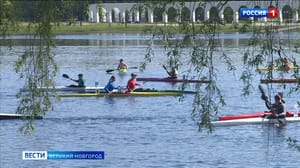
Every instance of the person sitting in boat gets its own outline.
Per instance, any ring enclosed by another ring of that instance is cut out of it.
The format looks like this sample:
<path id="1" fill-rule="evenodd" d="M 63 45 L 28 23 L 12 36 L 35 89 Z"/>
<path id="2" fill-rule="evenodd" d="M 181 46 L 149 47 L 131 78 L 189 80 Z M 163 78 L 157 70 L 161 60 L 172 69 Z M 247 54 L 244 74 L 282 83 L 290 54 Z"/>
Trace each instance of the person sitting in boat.
<path id="1" fill-rule="evenodd" d="M 286 115 L 287 110 L 287 106 L 285 101 L 283 97 L 283 92 L 278 92 L 278 94 L 281 98 L 281 101 L 284 107 L 284 111 Z"/>
<path id="2" fill-rule="evenodd" d="M 114 82 L 116 81 L 116 77 L 115 76 L 111 76 L 111 78 L 110 78 L 108 83 L 107 84 L 104 89 L 106 93 L 112 93 L 114 89 L 117 89 L 119 87 L 115 87 Z"/>
<path id="3" fill-rule="evenodd" d="M 278 119 L 279 123 L 279 126 L 282 126 L 286 124 L 285 115 L 285 107 L 281 97 L 278 93 L 274 98 L 275 99 L 275 103 L 273 104 L 271 104 L 271 102 L 267 100 L 265 103 L 267 108 L 273 113 L 271 115 L 266 118 L 271 119 Z"/>
<path id="4" fill-rule="evenodd" d="M 78 79 L 77 80 L 73 79 L 70 79 L 73 81 L 79 84 L 77 85 L 70 85 L 70 87 L 85 87 L 84 81 L 83 78 L 83 74 L 79 73 L 81 74 L 78 74 Z"/>
<path id="5" fill-rule="evenodd" d="M 287 57 L 285 57 L 284 60 L 284 66 L 286 71 L 289 71 L 291 68 L 292 67 Z"/>
<path id="6" fill-rule="evenodd" d="M 178 76 L 178 71 L 176 67 L 172 67 L 171 71 L 168 71 L 165 65 L 163 65 L 163 67 L 166 71 L 168 74 L 170 78 L 177 78 Z"/>
<path id="7" fill-rule="evenodd" d="M 123 59 L 120 59 L 119 64 L 117 68 L 120 72 L 120 70 L 123 71 L 121 70 L 126 71 L 127 71 L 128 67 L 126 63 L 125 64 Z"/>
<path id="8" fill-rule="evenodd" d="M 281 101 L 284 105 L 285 103 L 285 102 L 283 98 L 283 92 L 278 92 L 278 95 L 281 97 Z"/>
<path id="9" fill-rule="evenodd" d="M 136 88 L 136 86 L 140 86 L 140 84 L 136 82 L 136 78 L 137 74 L 136 73 L 132 73 L 131 75 L 131 79 L 128 81 L 127 86 L 128 92 L 133 92 Z"/>

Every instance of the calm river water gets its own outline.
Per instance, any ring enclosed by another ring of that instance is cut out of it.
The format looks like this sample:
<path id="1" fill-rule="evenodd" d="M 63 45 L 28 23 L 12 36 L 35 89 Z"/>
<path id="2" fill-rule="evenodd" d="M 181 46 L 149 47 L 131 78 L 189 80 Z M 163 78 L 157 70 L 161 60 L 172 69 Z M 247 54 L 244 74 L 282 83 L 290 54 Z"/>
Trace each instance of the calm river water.
<path id="1" fill-rule="evenodd" d="M 193 95 L 187 95 L 183 101 L 179 102 L 177 97 L 135 97 L 113 98 L 63 98 L 55 103 L 55 109 L 46 114 L 45 119 L 35 121 L 36 131 L 30 136 L 21 135 L 18 130 L 24 123 L 20 120 L 0 120 L 0 165 L 4 168 L 27 167 L 214 167 L 263 167 L 288 167 L 292 168 L 299 167 L 299 152 L 289 149 L 286 139 L 291 137 L 300 141 L 300 123 L 288 124 L 285 128 L 279 129 L 272 126 L 250 125 L 216 128 L 213 133 L 199 132 L 196 123 L 191 117 Z M 94 86 L 96 80 L 102 86 L 106 84 L 110 76 L 104 70 L 116 68 L 119 59 L 123 57 L 129 66 L 139 66 L 143 61 L 148 38 L 141 35 L 115 34 L 92 34 L 90 35 L 65 35 L 57 36 L 57 46 L 54 50 L 56 60 L 59 66 L 59 73 L 55 80 L 58 86 L 73 84 L 70 80 L 61 77 L 64 72 L 75 79 L 78 73 L 83 73 L 87 86 Z M 223 115 L 258 112 L 266 110 L 266 109 L 257 89 L 248 97 L 241 97 L 241 91 L 242 83 L 239 79 L 242 69 L 242 55 L 246 48 L 248 34 L 221 34 L 223 49 L 232 59 L 237 67 L 235 74 L 226 71 L 223 63 L 216 61 L 219 76 L 218 83 L 226 100 L 227 106 L 221 108 L 219 115 Z M 23 48 L 21 36 L 14 36 L 14 40 L 18 45 L 10 52 L 2 45 L 0 59 L 1 68 L 0 93 L 0 112 L 5 113 L 14 113 L 18 104 L 15 95 L 23 85 L 23 81 L 18 79 L 13 66 Z M 22 151 L 105 151 L 105 160 L 64 160 L 42 161 L 22 161 Z M 166 73 L 162 67 L 166 59 L 161 45 L 157 44 L 155 48 L 156 57 L 143 73 L 133 69 L 131 72 L 137 72 L 139 77 L 165 77 Z M 162 89 L 177 89 L 178 85 L 173 85 L 165 83 L 148 83 L 142 83 L 143 87 Z M 294 111 L 294 105 L 299 98 L 299 94 L 286 95 L 285 99 L 288 103 L 289 111 Z M 120 76 L 116 74 L 118 85 L 125 85 L 130 75 Z M 282 34 L 282 37 L 300 38 L 300 33 L 292 33 L 290 34 Z M 253 86 L 259 83 L 260 76 L 258 74 Z M 294 55 L 297 59 L 300 63 L 300 55 Z M 279 89 L 287 94 L 288 85 L 286 90 Z M 181 72 L 185 72 L 186 68 L 182 67 Z M 187 89 L 192 90 L 193 85 Z M 274 85 L 276 93 L 277 85 Z"/>

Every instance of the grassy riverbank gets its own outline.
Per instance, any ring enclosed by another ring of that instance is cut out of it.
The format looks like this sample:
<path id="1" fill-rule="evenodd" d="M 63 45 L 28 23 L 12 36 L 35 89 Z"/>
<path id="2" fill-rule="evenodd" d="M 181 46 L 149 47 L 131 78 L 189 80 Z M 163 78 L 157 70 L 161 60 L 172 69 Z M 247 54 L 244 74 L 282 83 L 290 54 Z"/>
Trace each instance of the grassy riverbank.
<path id="1" fill-rule="evenodd" d="M 67 25 L 68 24 L 61 23 L 61 24 L 54 26 L 55 34 L 81 34 L 104 33 L 143 33 L 151 31 L 155 31 L 154 30 L 156 26 L 155 24 L 132 24 L 110 23 L 112 24 L 106 23 L 87 23 Z M 236 25 L 230 24 L 226 24 L 228 25 L 221 25 L 218 27 L 218 31 L 221 32 L 245 32 L 252 31 L 254 27 L 258 28 L 262 25 L 256 25 L 254 26 L 250 24 L 245 25 L 243 24 Z M 17 32 L 12 32 L 12 34 L 28 34 L 27 23 L 23 23 L 19 25 L 19 28 Z M 297 25 L 283 25 L 279 26 L 280 29 L 285 30 L 300 31 L 300 26 L 299 24 Z M 157 26 L 161 28 L 165 28 L 167 26 L 163 24 L 158 24 Z M 173 24 L 174 28 L 178 28 L 178 25 Z M 202 24 L 194 24 L 197 26 L 202 26 Z"/>

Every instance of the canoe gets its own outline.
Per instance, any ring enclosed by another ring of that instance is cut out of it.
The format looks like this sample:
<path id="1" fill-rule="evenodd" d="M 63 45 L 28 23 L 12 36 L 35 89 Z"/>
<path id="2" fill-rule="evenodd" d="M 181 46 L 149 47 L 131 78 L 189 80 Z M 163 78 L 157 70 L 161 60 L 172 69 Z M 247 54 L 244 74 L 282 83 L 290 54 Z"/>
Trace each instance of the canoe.
<path id="1" fill-rule="evenodd" d="M 282 78 L 280 79 L 261 79 L 260 82 L 263 83 L 295 83 L 300 82 L 300 80 L 294 79 L 286 79 Z"/>
<path id="2" fill-rule="evenodd" d="M 184 79 L 180 79 L 168 77 L 164 78 L 154 78 L 156 77 L 151 78 L 147 78 L 143 77 L 145 78 L 136 78 L 137 81 L 141 81 L 154 82 L 168 82 L 175 83 L 179 82 L 188 83 L 209 83 L 209 81 L 207 80 L 200 80 Z"/>
<path id="3" fill-rule="evenodd" d="M 18 119 L 22 119 L 26 118 L 27 119 L 31 118 L 31 116 L 19 114 L 14 114 L 4 113 L 0 113 L 0 120 L 5 120 Z M 34 119 L 43 119 L 43 117 L 41 116 L 35 116 Z"/>
<path id="4" fill-rule="evenodd" d="M 271 67 L 273 68 L 269 67 L 264 67 L 266 68 L 258 68 L 257 70 L 260 72 L 272 70 L 282 71 L 286 71 L 288 70 L 284 67 Z M 292 66 L 294 67 L 290 67 L 290 70 L 300 69 L 300 67 L 298 66 Z"/>
<path id="5" fill-rule="evenodd" d="M 78 87 L 62 86 L 59 86 L 55 87 L 55 90 L 58 91 L 65 91 L 80 92 L 86 92 L 90 93 L 92 92 L 96 92 L 97 90 L 101 92 L 101 91 L 104 92 L 104 87 L 92 87 L 94 86 L 86 87 Z M 47 88 L 45 87 L 39 87 L 41 88 L 37 88 L 43 91 L 47 90 Z M 21 91 L 30 91 L 30 89 L 28 89 L 22 88 Z M 53 90 L 53 88 L 48 88 L 49 90 Z"/>
<path id="6" fill-rule="evenodd" d="M 179 96 L 183 94 L 180 92 L 161 91 L 155 91 L 157 92 L 127 92 L 129 93 L 123 92 L 125 93 L 115 92 L 110 94 L 106 93 L 77 93 L 71 94 L 60 94 L 59 97 L 102 97 L 106 96 L 113 97 L 120 97 L 137 96 Z"/>
<path id="7" fill-rule="evenodd" d="M 246 118 L 230 120 L 218 121 L 213 121 L 212 124 L 217 127 L 222 126 L 235 126 L 240 125 L 257 124 L 278 124 L 278 119 L 267 119 L 263 117 L 257 117 L 255 118 Z M 286 119 L 287 123 L 298 122 L 300 122 L 300 117 L 286 117 Z"/>

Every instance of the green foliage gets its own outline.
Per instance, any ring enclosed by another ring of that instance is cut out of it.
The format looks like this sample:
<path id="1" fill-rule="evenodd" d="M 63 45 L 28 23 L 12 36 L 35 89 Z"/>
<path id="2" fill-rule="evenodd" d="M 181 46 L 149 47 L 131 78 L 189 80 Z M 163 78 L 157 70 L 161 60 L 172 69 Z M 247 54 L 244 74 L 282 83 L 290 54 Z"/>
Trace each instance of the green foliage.
<path id="1" fill-rule="evenodd" d="M 103 19 L 105 15 L 105 10 L 104 12 L 103 6 L 101 1 L 99 1 L 98 4 L 99 20 L 101 22 L 103 22 Z"/>
<path id="2" fill-rule="evenodd" d="M 244 86 L 242 92 L 243 95 L 249 95 L 253 88 L 258 88 L 251 85 L 253 80 L 257 74 L 256 68 L 265 67 L 269 69 L 267 72 L 259 72 L 259 75 L 261 75 L 261 78 L 273 79 L 276 74 L 279 74 L 271 69 L 274 67 L 284 67 L 284 57 L 288 58 L 291 62 L 291 66 L 298 66 L 298 64 L 292 53 L 289 53 L 289 57 L 285 54 L 288 50 L 292 51 L 288 47 L 289 44 L 285 44 L 281 38 L 278 34 L 280 24 L 278 19 L 277 22 L 270 23 L 270 21 L 263 26 L 252 26 L 252 36 L 249 41 L 248 48 L 245 52 L 243 58 L 244 70 L 240 78 L 244 82 Z M 288 74 L 292 77 L 299 81 L 296 85 L 292 85 L 289 92 L 290 94 L 295 93 L 299 93 L 300 87 L 300 81 L 299 70 L 291 70 Z M 288 138 L 287 142 L 288 142 L 290 148 L 300 151 L 300 147 L 297 140 L 293 140 L 292 138 Z M 272 84 L 268 84 L 269 97 L 272 97 L 271 93 L 275 91 L 276 95 L 278 91 L 270 90 L 273 88 Z M 299 43 L 294 46 L 295 50 L 291 52 L 298 53 Z M 241 29 L 244 30 L 248 29 L 251 27 L 247 24 Z M 286 89 L 286 85 L 283 84 L 278 86 L 283 88 L 281 89 Z M 254 21 L 253 25 L 256 23 Z"/>
<path id="3" fill-rule="evenodd" d="M 199 131 L 206 129 L 208 132 L 212 132 L 213 128 L 211 124 L 211 120 L 218 112 L 219 107 L 226 105 L 220 90 L 217 85 L 217 73 L 214 67 L 215 61 L 222 61 L 228 65 L 228 70 L 232 71 L 236 69 L 232 64 L 230 58 L 223 52 L 220 57 L 216 52 L 219 48 L 218 39 L 217 40 L 218 35 L 219 25 L 222 22 L 216 17 L 200 26 L 199 25 L 191 24 L 183 19 L 187 16 L 180 16 L 182 20 L 177 25 L 168 24 L 163 27 L 156 25 L 156 27 L 152 33 L 153 35 L 148 44 L 152 44 L 154 40 L 160 39 L 163 42 L 165 54 L 167 59 L 166 63 L 168 67 L 175 67 L 179 68 L 187 64 L 189 68 L 185 75 L 188 79 L 191 75 L 191 73 L 197 73 L 196 79 L 205 79 L 211 81 L 209 84 L 198 84 L 195 88 L 197 92 L 194 98 L 193 104 L 192 115 L 193 119 L 198 123 Z M 161 13 L 167 11 L 167 6 L 170 5 L 174 6 L 178 5 L 177 11 L 173 11 L 173 13 L 182 14 L 182 9 L 185 9 L 184 2 L 164 1 L 164 3 L 151 3 L 151 7 Z M 145 58 L 145 62 L 143 66 L 150 62 L 154 57 L 152 45 L 149 45 Z M 205 2 L 201 2 L 199 6 L 204 7 L 208 4 Z M 224 2 L 219 2 L 218 6 L 220 8 L 224 6 Z M 180 88 L 182 89 L 186 88 L 184 83 Z"/>
<path id="4" fill-rule="evenodd" d="M 15 30 L 16 25 L 14 19 L 14 10 L 15 8 L 14 3 L 9 0 L 0 0 L 0 32 L 3 37 L 6 37 L 8 34 L 10 29 L 11 30 Z"/>
<path id="5" fill-rule="evenodd" d="M 30 92 L 19 92 L 16 97 L 20 99 L 19 105 L 17 108 L 17 113 L 31 116 L 31 118 L 25 122 L 24 126 L 20 129 L 23 134 L 31 133 L 34 129 L 33 122 L 34 116 L 44 116 L 48 110 L 54 109 L 51 102 L 55 95 L 55 93 L 49 91 L 52 88 L 56 87 L 54 85 L 53 79 L 57 72 L 58 68 L 54 60 L 54 56 L 51 54 L 51 50 L 54 46 L 52 26 L 51 24 L 54 20 L 55 5 L 54 2 L 49 0 L 44 2 L 38 1 L 35 4 L 36 24 L 28 24 L 28 30 L 33 30 L 34 34 L 30 39 L 28 45 L 25 49 L 24 54 L 22 54 L 16 62 L 15 67 L 16 72 L 19 73 L 21 79 L 25 79 L 25 84 L 24 88 L 30 89 Z M 49 90 L 43 91 L 40 90 L 39 87 L 44 87 L 49 88 Z"/>
<path id="6" fill-rule="evenodd" d="M 52 3 L 55 4 L 52 6 L 55 13 L 53 13 L 53 17 L 55 17 L 55 22 L 69 21 L 71 25 L 72 24 L 76 21 L 86 21 L 88 18 L 88 5 L 89 1 L 87 0 L 73 1 L 75 0 L 56 0 Z M 44 3 L 44 1 L 40 0 L 37 1 L 33 0 L 19 1 L 21 0 L 15 0 L 16 11 L 13 13 L 17 16 L 17 20 L 19 21 L 34 22 L 36 18 L 37 15 L 36 15 L 35 11 L 38 10 L 36 4 L 37 2 Z"/>

